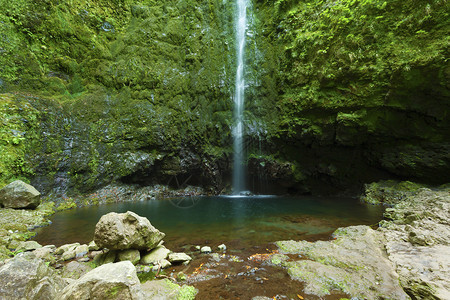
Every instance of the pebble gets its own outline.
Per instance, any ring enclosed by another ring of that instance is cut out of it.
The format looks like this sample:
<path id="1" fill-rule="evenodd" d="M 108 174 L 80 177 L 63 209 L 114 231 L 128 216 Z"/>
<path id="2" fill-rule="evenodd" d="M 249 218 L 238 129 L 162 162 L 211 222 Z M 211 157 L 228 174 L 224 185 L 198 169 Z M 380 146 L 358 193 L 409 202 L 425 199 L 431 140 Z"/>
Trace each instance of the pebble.
<path id="1" fill-rule="evenodd" d="M 212 251 L 210 247 L 209 246 L 205 246 L 201 248 L 200 251 L 202 253 L 211 253 Z"/>

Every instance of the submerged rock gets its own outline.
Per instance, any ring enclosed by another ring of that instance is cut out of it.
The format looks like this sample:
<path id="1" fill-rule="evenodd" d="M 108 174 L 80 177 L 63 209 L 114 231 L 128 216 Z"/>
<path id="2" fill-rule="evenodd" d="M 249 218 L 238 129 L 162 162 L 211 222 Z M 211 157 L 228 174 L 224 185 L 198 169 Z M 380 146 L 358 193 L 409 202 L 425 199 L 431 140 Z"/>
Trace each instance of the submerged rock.
<path id="1" fill-rule="evenodd" d="M 39 206 L 40 202 L 40 193 L 31 185 L 27 184 L 20 180 L 16 180 L 6 186 L 0 190 L 0 206 L 7 208 L 26 208 L 33 209 Z"/>
<path id="2" fill-rule="evenodd" d="M 56 299 L 59 292 L 65 287 L 66 283 L 62 278 L 58 276 L 54 270 L 49 267 L 43 260 L 36 258 L 36 256 L 30 252 L 25 252 L 19 254 L 15 257 L 0 267 L 0 299 L 10 300 L 23 299 Z"/>
<path id="3" fill-rule="evenodd" d="M 141 217 L 132 212 L 128 211 L 128 212 L 120 214 L 112 212 L 101 217 L 95 228 L 94 241 L 101 248 L 107 248 L 113 250 L 123 250 L 130 249 L 147 250 L 155 248 L 164 237 L 166 235 L 153 227 L 148 219 L 144 217 Z"/>
<path id="4" fill-rule="evenodd" d="M 106 264 L 101 266 L 89 272 L 77 280 L 66 287 L 62 292 L 60 299 L 65 300 L 74 299 L 118 299 L 123 300 L 134 299 L 144 299 L 139 280 L 136 274 L 136 270 L 132 263 L 128 261 Z"/>
<path id="5" fill-rule="evenodd" d="M 304 292 L 322 297 L 333 291 L 342 292 L 358 298 L 375 299 L 381 298 L 392 299 L 409 299 L 408 295 L 402 289 L 399 284 L 398 276 L 393 266 L 387 258 L 383 248 L 383 235 L 367 226 L 353 226 L 336 230 L 334 234 L 336 240 L 330 241 L 320 241 L 313 243 L 302 241 L 286 241 L 276 242 L 283 254 L 300 254 L 304 259 L 296 261 L 277 260 L 277 262 L 288 268 L 288 273 L 292 278 L 306 283 Z"/>

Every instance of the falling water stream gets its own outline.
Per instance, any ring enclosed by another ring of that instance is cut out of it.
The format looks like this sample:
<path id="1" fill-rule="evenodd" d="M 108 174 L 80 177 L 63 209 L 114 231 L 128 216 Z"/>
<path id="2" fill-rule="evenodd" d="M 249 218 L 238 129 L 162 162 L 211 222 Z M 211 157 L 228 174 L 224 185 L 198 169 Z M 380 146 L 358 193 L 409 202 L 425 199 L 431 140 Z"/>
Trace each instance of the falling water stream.
<path id="1" fill-rule="evenodd" d="M 235 122 L 233 130 L 234 148 L 233 183 L 232 181 L 233 189 L 233 194 L 238 194 L 245 190 L 246 185 L 245 182 L 244 155 L 243 138 L 243 123 L 244 101 L 244 91 L 245 87 L 244 72 L 244 62 L 245 40 L 247 22 L 246 18 L 247 2 L 246 0 L 237 0 L 236 34 L 237 54 L 237 62 L 235 90 L 235 96 L 234 101 L 235 105 L 234 110 L 234 116 Z"/>

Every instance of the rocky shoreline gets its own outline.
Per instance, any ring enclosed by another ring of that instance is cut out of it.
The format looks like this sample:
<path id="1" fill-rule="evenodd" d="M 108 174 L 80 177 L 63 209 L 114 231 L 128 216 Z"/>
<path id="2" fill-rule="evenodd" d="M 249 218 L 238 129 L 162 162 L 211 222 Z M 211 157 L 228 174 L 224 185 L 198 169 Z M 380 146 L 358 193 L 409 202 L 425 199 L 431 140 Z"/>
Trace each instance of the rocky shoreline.
<path id="1" fill-rule="evenodd" d="M 225 286 L 228 280 L 245 280 L 246 276 L 254 277 L 262 283 L 272 281 L 271 273 L 286 272 L 291 283 L 299 282 L 303 290 L 297 294 L 302 299 L 339 299 L 345 297 L 356 299 L 450 299 L 450 189 L 445 186 L 434 190 L 406 182 L 399 183 L 383 182 L 367 185 L 363 200 L 372 203 L 384 203 L 387 207 L 384 218 L 376 230 L 366 226 L 355 226 L 340 228 L 335 231 L 330 241 L 307 242 L 303 241 L 279 241 L 274 244 L 279 248 L 265 253 L 240 257 L 225 249 L 211 253 L 196 254 L 189 266 L 173 268 L 178 272 L 162 273 L 165 280 L 139 280 L 161 272 L 163 266 L 157 263 L 154 267 L 134 266 L 126 261 L 139 261 L 124 255 L 119 259 L 119 251 L 100 252 L 94 245 L 75 245 L 66 251 L 51 246 L 35 247 L 34 241 L 24 242 L 33 235 L 28 232 L 35 226 L 45 223 L 45 216 L 54 211 L 52 206 L 45 202 L 35 210 L 0 209 L 0 220 L 1 256 L 0 272 L 8 283 L 4 285 L 10 288 L 16 285 L 16 290 L 43 299 L 50 299 L 64 290 L 68 294 L 66 287 L 88 275 L 98 279 L 97 273 L 106 271 L 98 268 L 114 268 L 107 271 L 114 273 L 116 269 L 127 278 L 126 285 L 130 291 L 136 289 L 153 299 L 164 296 L 168 299 L 194 299 L 196 292 L 192 285 L 201 289 L 210 281 L 220 278 Z M 127 299 L 125 294 L 115 292 L 114 287 L 106 285 L 108 290 L 99 290 L 109 299 L 117 299 L 114 295 Z M 227 269 L 232 265 L 247 271 L 232 275 Z M 158 250 L 167 258 L 171 251 L 158 244 Z M 255 294 L 253 299 L 273 299 L 263 295 Z M 292 299 L 291 295 L 277 295 L 278 299 Z M 61 259 L 68 252 L 74 255 Z M 26 270 L 41 270 L 32 274 Z M 205 295 L 200 291 L 198 300 Z M 91 281 L 84 278 L 84 285 Z M 258 261 L 258 265 L 251 265 L 253 261 Z M 128 276 L 130 272 L 138 277 Z M 0 294 L 5 293 L 5 289 L 1 289 Z M 111 259 L 112 252 L 116 258 Z"/>
<path id="2" fill-rule="evenodd" d="M 395 186 L 391 182 L 367 185 L 364 199 L 372 203 L 385 203 L 389 205 L 384 215 L 385 219 L 380 222 L 378 230 L 374 230 L 367 226 L 353 226 L 339 229 L 334 232 L 332 241 L 320 241 L 313 243 L 302 241 L 280 241 L 276 243 L 281 253 L 270 258 L 273 264 L 285 267 L 292 279 L 306 282 L 305 293 L 322 297 L 330 294 L 330 291 L 342 292 L 358 299 L 450 299 L 450 190 L 446 188 L 435 190 L 416 186 L 405 189 L 405 182 Z"/>

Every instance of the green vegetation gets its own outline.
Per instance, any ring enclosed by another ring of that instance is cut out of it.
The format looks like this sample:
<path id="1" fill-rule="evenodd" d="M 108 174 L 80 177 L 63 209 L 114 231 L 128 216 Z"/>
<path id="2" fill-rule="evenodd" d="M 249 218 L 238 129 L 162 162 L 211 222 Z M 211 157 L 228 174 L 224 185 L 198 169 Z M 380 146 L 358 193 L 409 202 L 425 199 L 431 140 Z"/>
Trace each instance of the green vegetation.
<path id="1" fill-rule="evenodd" d="M 427 186 L 407 181 L 400 182 L 392 180 L 383 181 L 366 184 L 364 194 L 361 198 L 362 201 L 372 204 L 386 204 L 393 205 L 406 198 L 416 195 L 420 188 L 423 188 Z"/>
<path id="2" fill-rule="evenodd" d="M 63 202 L 58 205 L 56 209 L 56 211 L 60 211 L 72 209 L 77 207 L 76 203 L 71 199 L 69 198 L 63 199 Z"/>
<path id="3" fill-rule="evenodd" d="M 137 273 L 137 275 L 141 283 L 143 283 L 147 281 L 152 280 L 154 279 L 156 274 L 154 272 L 150 271 L 151 272 L 143 272 Z"/>
<path id="4" fill-rule="evenodd" d="M 421 1 L 346 0 L 338 1 L 302 1 L 280 0 L 274 3 L 267 1 L 258 1 L 262 45 L 266 47 L 262 51 L 268 53 L 277 53 L 277 59 L 273 65 L 271 82 L 276 82 L 275 88 L 278 95 L 271 100 L 278 114 L 263 123 L 274 125 L 268 127 L 267 138 L 275 144 L 278 158 L 297 163 L 310 180 L 307 184 L 312 185 L 311 176 L 334 185 L 348 186 L 350 182 L 367 182 L 382 177 L 389 177 L 388 173 L 404 178 L 439 183 L 449 180 L 445 170 L 450 164 L 446 156 L 449 124 L 448 53 L 449 38 L 447 33 L 449 26 L 448 2 L 439 0 Z M 385 174 L 376 174 L 383 169 Z"/>
<path id="5" fill-rule="evenodd" d="M 33 170 L 26 156 L 27 150 L 26 139 L 31 139 L 35 138 L 34 130 L 36 130 L 38 113 L 30 104 L 11 95 L 0 94 L 0 151 L 1 155 L 0 162 L 0 188 L 13 181 L 19 179 L 27 181 L 27 178 L 33 174 Z"/>
<path id="6" fill-rule="evenodd" d="M 57 186 L 73 192 L 87 192 L 116 180 L 144 183 L 186 182 L 208 187 L 213 191 L 223 190 L 227 183 L 224 179 L 229 170 L 231 154 L 232 100 L 235 70 L 234 3 L 215 0 L 191 0 L 158 2 L 153 0 L 96 1 L 78 0 L 66 1 L 0 0 L 2 11 L 0 15 L 0 101 L 0 146 L 3 154 L 0 160 L 0 186 L 18 178 L 39 183 L 45 193 Z M 391 176 L 440 183 L 448 176 L 448 129 L 449 125 L 448 50 L 449 5 L 445 0 L 407 1 L 361 0 L 273 1 L 257 0 L 249 12 L 246 60 L 246 119 L 250 174 L 261 173 L 295 192 L 313 192 L 325 183 L 331 188 L 342 188 Z"/>
<path id="7" fill-rule="evenodd" d="M 278 24 L 277 33 L 284 46 L 281 62 L 281 81 L 289 85 L 289 89 L 283 89 L 284 96 L 282 103 L 294 113 L 298 110 L 306 110 L 316 107 L 333 109 L 357 106 L 373 107 L 381 105 L 414 107 L 415 104 L 426 105 L 430 104 L 412 102 L 411 99 L 399 99 L 393 95 L 395 84 L 407 83 L 410 89 L 429 89 L 449 93 L 443 89 L 445 85 L 444 66 L 439 64 L 445 60 L 449 38 L 445 33 L 449 23 L 445 0 L 423 1 L 419 4 L 414 1 L 355 0 L 333 1 L 325 1 L 303 1 L 294 5 L 292 1 L 277 1 L 274 6 L 276 12 L 274 24 Z M 432 75 L 436 82 L 428 82 Z M 427 87 L 427 83 L 433 84 Z"/>
<path id="8" fill-rule="evenodd" d="M 178 291 L 178 294 L 176 298 L 178 300 L 190 300 L 195 299 L 195 295 L 198 293 L 197 289 L 191 286 L 185 285 L 179 286 L 176 284 L 166 279 L 165 278 L 166 285 L 172 289 Z"/>
<path id="9" fill-rule="evenodd" d="M 194 170 L 202 175 L 201 164 L 207 161 L 214 165 L 216 160 L 223 159 L 230 151 L 231 98 L 233 78 L 226 74 L 233 74 L 233 21 L 230 12 L 234 5 L 215 0 L 201 2 L 191 1 L 158 3 L 154 1 L 94 1 L 76 0 L 67 2 L 22 0 L 14 3 L 1 0 L 0 4 L 5 9 L 1 16 L 2 36 L 0 40 L 0 90 L 27 92 L 40 97 L 33 105 L 39 112 L 45 112 L 40 119 L 39 139 L 30 142 L 32 164 L 46 166 L 35 174 L 24 174 L 28 179 L 31 175 L 48 184 L 64 177 L 75 190 L 86 191 L 117 178 L 134 177 L 140 167 L 144 173 L 151 173 L 150 169 L 160 169 L 166 182 L 173 176 L 187 172 L 179 167 L 182 160 L 181 152 L 188 156 L 197 155 Z M 89 154 L 85 162 L 75 161 L 65 147 L 69 138 L 74 140 L 74 147 Z M 146 162 L 139 167 L 143 158 Z"/>

